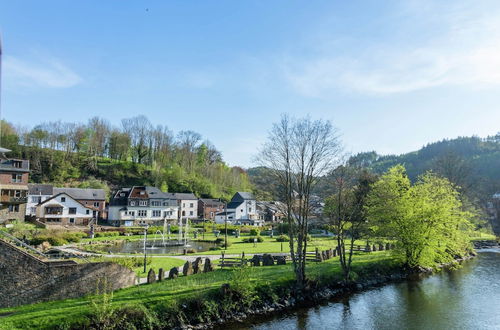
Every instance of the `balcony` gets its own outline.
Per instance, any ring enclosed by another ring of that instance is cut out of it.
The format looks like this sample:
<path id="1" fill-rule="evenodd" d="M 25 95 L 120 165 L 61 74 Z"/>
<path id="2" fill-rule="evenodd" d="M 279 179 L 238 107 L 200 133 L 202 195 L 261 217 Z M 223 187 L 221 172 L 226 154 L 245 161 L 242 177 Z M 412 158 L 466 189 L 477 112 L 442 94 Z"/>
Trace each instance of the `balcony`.
<path id="1" fill-rule="evenodd" d="M 26 203 L 27 201 L 27 197 L 25 196 L 20 196 L 18 197 L 6 195 L 1 195 L 0 200 L 1 203 L 10 203 L 15 204 Z"/>

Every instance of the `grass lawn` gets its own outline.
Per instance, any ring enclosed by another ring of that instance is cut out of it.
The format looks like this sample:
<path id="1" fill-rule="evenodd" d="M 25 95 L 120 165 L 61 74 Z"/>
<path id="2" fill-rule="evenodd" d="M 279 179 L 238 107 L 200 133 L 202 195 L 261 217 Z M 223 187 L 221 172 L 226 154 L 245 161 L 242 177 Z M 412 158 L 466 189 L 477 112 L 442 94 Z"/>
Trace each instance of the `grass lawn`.
<path id="1" fill-rule="evenodd" d="M 157 275 L 161 267 L 165 271 L 169 271 L 173 267 L 178 267 L 183 265 L 186 261 L 179 259 L 175 258 L 161 257 L 153 257 L 150 264 L 146 268 L 146 273 L 143 272 L 143 266 L 139 266 L 134 268 L 134 270 L 138 276 L 143 277 L 147 277 L 147 273 L 149 269 L 153 269 Z"/>
<path id="2" fill-rule="evenodd" d="M 265 285 L 276 287 L 287 285 L 293 282 L 293 273 L 290 265 L 259 267 L 250 267 L 243 269 L 225 269 L 186 277 L 182 276 L 174 280 L 167 280 L 157 284 L 136 286 L 114 292 L 112 300 L 113 307 L 128 304 L 142 304 L 149 306 L 177 301 L 184 299 L 202 299 L 209 293 L 220 288 L 223 283 L 231 283 L 244 277 L 246 281 L 254 288 Z M 0 325 L 0 329 L 48 328 L 63 324 L 68 320 L 75 320 L 93 311 L 92 297 L 72 299 L 21 306 L 16 308 L 0 309 Z M 356 255 L 354 259 L 354 271 L 359 272 L 371 265 L 395 264 L 395 260 L 390 256 L 389 252 L 384 251 L 372 253 Z M 332 279 L 340 276 L 340 268 L 337 257 L 326 262 L 308 265 L 308 277 L 315 279 L 328 278 Z"/>

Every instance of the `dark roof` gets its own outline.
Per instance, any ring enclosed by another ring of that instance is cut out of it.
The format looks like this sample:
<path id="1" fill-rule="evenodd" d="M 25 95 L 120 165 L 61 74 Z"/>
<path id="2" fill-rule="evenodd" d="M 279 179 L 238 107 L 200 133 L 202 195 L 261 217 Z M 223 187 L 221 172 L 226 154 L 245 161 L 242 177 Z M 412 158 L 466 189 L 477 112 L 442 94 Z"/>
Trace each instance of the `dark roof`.
<path id="1" fill-rule="evenodd" d="M 236 213 L 235 212 L 229 211 L 225 212 L 225 211 L 223 212 L 219 212 L 215 214 L 218 215 L 226 215 L 227 212 L 227 215 L 232 214 Z"/>
<path id="2" fill-rule="evenodd" d="M 28 160 L 16 159 L 0 159 L 0 171 L 16 172 L 20 172 L 25 173 L 29 172 L 29 162 Z M 20 167 L 14 167 L 14 161 L 21 162 Z"/>
<path id="3" fill-rule="evenodd" d="M 242 201 L 231 201 L 231 202 L 227 204 L 227 209 L 235 209 L 244 202 Z"/>
<path id="4" fill-rule="evenodd" d="M 200 201 L 205 205 L 222 205 L 225 204 L 221 201 L 217 199 L 204 199 L 200 198 L 199 201 Z"/>
<path id="5" fill-rule="evenodd" d="M 197 200 L 198 198 L 192 193 L 174 193 L 176 199 L 179 200 Z"/>
<path id="6" fill-rule="evenodd" d="M 252 193 L 248 192 L 237 192 L 233 197 L 231 201 L 242 201 L 240 202 L 247 200 L 255 200 L 255 198 Z"/>
<path id="7" fill-rule="evenodd" d="M 135 186 L 131 188 L 123 188 L 117 191 L 114 195 L 111 201 L 110 205 L 112 206 L 123 205 L 127 205 L 128 198 L 160 199 L 164 199 L 177 200 L 176 196 L 172 193 L 166 193 L 155 187 L 151 186 Z M 125 196 L 119 196 L 122 192 Z M 141 194 L 142 191 L 145 194 Z"/>
<path id="8" fill-rule="evenodd" d="M 28 184 L 28 194 L 31 195 L 53 195 L 53 186 L 49 184 Z"/>
<path id="9" fill-rule="evenodd" d="M 61 195 L 65 195 L 81 205 L 85 208 L 91 209 L 95 209 L 91 207 L 83 204 L 67 193 L 63 192 L 56 194 L 55 195 L 40 203 L 37 205 L 42 205 L 50 201 L 55 199 L 57 197 Z"/>
<path id="10" fill-rule="evenodd" d="M 65 193 L 72 197 L 73 199 L 78 200 L 105 200 L 105 191 L 102 189 L 80 188 L 67 188 L 63 187 L 61 188 L 55 187 L 53 193 L 56 194 Z"/>

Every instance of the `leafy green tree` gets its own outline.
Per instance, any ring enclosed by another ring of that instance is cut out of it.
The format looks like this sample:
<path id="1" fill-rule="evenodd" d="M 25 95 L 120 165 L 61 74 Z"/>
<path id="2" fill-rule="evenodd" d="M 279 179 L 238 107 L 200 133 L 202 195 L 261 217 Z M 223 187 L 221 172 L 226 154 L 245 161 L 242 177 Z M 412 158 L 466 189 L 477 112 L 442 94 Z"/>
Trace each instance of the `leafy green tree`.
<path id="1" fill-rule="evenodd" d="M 397 253 L 402 257 L 405 263 L 409 268 L 424 267 L 433 267 L 440 263 L 449 262 L 456 257 L 465 255 L 470 250 L 470 244 L 468 238 L 468 231 L 470 230 L 469 213 L 462 210 L 462 204 L 457 191 L 449 181 L 430 172 L 420 176 L 416 183 L 412 186 L 403 165 L 394 166 L 374 184 L 367 200 L 367 212 L 369 220 L 376 222 L 379 227 L 379 234 L 395 238 L 398 243 Z"/>

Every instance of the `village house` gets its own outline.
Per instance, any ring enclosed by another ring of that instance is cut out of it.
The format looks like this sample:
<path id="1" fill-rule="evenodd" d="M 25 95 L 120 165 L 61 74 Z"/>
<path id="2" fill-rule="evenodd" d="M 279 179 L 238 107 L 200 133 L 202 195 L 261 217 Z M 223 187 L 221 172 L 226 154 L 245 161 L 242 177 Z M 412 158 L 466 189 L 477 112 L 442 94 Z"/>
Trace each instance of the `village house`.
<path id="1" fill-rule="evenodd" d="M 54 187 L 54 195 L 62 193 L 66 193 L 79 202 L 84 205 L 93 209 L 93 217 L 99 219 L 107 219 L 106 208 L 106 194 L 104 189 L 83 188 L 74 188 L 58 187 Z"/>
<path id="2" fill-rule="evenodd" d="M 36 217 L 36 211 L 37 205 L 53 196 L 53 186 L 49 184 L 28 184 L 28 194 L 26 212 L 26 216 L 31 217 Z"/>
<path id="3" fill-rule="evenodd" d="M 26 210 L 26 206 L 28 190 L 29 164 L 29 160 L 15 159 L 9 159 L 4 155 L 11 150 L 3 148 L 0 148 L 0 224 L 12 221 L 24 221 Z"/>
<path id="4" fill-rule="evenodd" d="M 240 225 L 244 225 L 259 226 L 263 225 L 264 221 L 260 219 L 257 210 L 256 201 L 252 193 L 246 192 L 237 192 L 230 201 L 227 205 L 227 210 L 222 212 L 217 213 L 215 217 L 215 222 L 219 224 L 224 224 L 227 220 L 228 224 Z"/>
<path id="5" fill-rule="evenodd" d="M 198 198 L 192 193 L 174 193 L 175 198 L 180 208 L 180 217 L 183 221 L 188 219 L 191 220 L 198 218 Z"/>
<path id="6" fill-rule="evenodd" d="M 86 206 L 76 200 L 66 193 L 59 193 L 38 204 L 36 208 L 36 216 L 37 220 L 48 225 L 53 225 L 53 224 L 65 226 L 72 225 L 87 226 L 94 222 L 93 211 L 94 209 Z"/>
<path id="7" fill-rule="evenodd" d="M 259 219 L 263 220 L 267 223 L 278 223 L 282 222 L 285 217 L 284 210 L 285 206 L 282 202 L 274 201 L 257 201 L 257 210 L 259 215 Z"/>
<path id="8" fill-rule="evenodd" d="M 135 186 L 131 188 L 122 188 L 116 192 L 110 202 L 108 213 L 108 222 L 115 225 L 120 226 L 153 225 L 163 225 L 167 222 L 177 222 L 179 209 L 177 200 L 175 194 L 169 193 L 165 193 L 155 187 L 147 186 Z"/>
<path id="9" fill-rule="evenodd" d="M 102 189 L 80 188 L 69 188 L 63 187 L 59 188 L 49 184 L 28 184 L 28 195 L 26 212 L 26 216 L 33 217 L 36 215 L 36 208 L 38 204 L 52 197 L 61 193 L 66 193 L 74 199 L 87 207 L 91 208 L 93 218 L 100 219 L 106 218 L 106 200 L 105 191 Z"/>
<path id="10" fill-rule="evenodd" d="M 198 214 L 200 218 L 200 219 L 207 220 L 214 220 L 217 213 L 225 211 L 224 210 L 224 203 L 217 199 L 201 199 L 201 197 L 198 201 Z"/>

